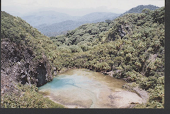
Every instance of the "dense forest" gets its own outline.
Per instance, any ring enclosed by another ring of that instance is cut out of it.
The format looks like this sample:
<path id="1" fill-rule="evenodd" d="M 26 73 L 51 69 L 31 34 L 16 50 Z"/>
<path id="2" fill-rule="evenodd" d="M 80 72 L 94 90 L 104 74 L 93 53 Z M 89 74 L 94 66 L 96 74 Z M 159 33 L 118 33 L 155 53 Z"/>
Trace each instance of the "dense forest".
<path id="1" fill-rule="evenodd" d="M 6 83 L 1 80 L 1 89 L 5 92 L 2 94 L 1 107 L 41 107 L 45 106 L 50 107 L 63 107 L 54 105 L 53 102 L 48 100 L 49 99 L 41 100 L 42 98 L 37 100 L 39 93 L 36 92 L 37 88 L 36 86 L 40 86 L 51 80 L 56 73 L 69 68 L 86 68 L 91 70 L 108 74 L 108 72 L 112 72 L 112 77 L 123 79 L 129 83 L 122 87 L 131 90 L 135 87 L 138 87 L 148 92 L 150 96 L 148 102 L 145 104 L 135 106 L 135 108 L 164 108 L 164 69 L 165 59 L 164 55 L 165 51 L 164 47 L 165 43 L 165 31 L 164 18 L 165 8 L 163 7 L 153 11 L 145 8 L 141 13 L 134 13 L 126 14 L 112 21 L 108 20 L 101 22 L 90 24 L 85 24 L 72 31 L 67 32 L 67 34 L 49 38 L 43 35 L 36 29 L 32 27 L 19 17 L 13 17 L 5 12 L 1 12 L 2 16 L 1 18 L 2 22 L 1 28 L 1 42 L 5 42 L 14 43 L 11 45 L 16 45 L 15 54 L 11 55 L 9 59 L 14 58 L 10 63 L 5 58 L 1 60 L 2 69 L 1 70 L 1 75 L 3 71 L 2 79 L 8 73 L 6 67 L 12 68 L 13 66 L 17 66 L 19 61 L 27 69 L 27 79 L 22 74 L 14 75 L 9 75 L 15 83 L 10 86 L 14 87 L 13 91 L 4 88 Z M 33 58 L 29 61 L 34 61 L 27 67 L 25 61 L 29 60 L 26 53 L 28 53 Z M 1 47 L 1 59 L 4 52 L 6 54 L 6 48 L 10 48 L 10 45 L 6 47 Z M 44 68 L 46 71 L 42 76 L 38 75 L 39 70 L 43 70 Z M 30 94 L 37 96 L 30 101 L 28 97 Z M 27 49 L 28 52 L 20 53 L 18 52 L 23 49 Z M 50 106 L 46 105 L 48 101 L 52 104 Z M 44 79 L 45 74 L 49 75 Z M 10 94 L 14 95 L 11 97 L 8 95 Z M 15 52 L 7 52 L 11 54 Z M 17 105 L 13 103 L 17 101 Z M 26 71 L 23 71 L 25 76 Z M 35 71 L 31 69 L 37 69 Z M 21 84 L 15 85 L 21 82 Z M 6 62 L 7 64 L 2 64 Z M 34 68 L 33 66 L 38 66 Z M 38 79 L 38 81 L 34 80 Z"/>

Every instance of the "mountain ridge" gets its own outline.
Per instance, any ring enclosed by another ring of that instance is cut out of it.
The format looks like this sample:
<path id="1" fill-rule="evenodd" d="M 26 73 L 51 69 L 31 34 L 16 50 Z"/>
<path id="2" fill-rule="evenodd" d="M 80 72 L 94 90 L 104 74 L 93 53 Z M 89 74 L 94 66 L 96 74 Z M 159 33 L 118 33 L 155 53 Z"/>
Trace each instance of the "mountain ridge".
<path id="1" fill-rule="evenodd" d="M 124 15 L 128 13 L 142 13 L 142 10 L 146 8 L 147 9 L 154 10 L 160 8 L 154 5 L 139 5 L 135 7 L 134 7 L 122 14 L 120 16 Z"/>
<path id="2" fill-rule="evenodd" d="M 74 20 L 78 18 L 77 16 L 71 16 L 67 14 L 53 11 L 42 11 L 34 13 L 33 13 L 29 15 L 20 17 L 25 20 L 27 22 L 34 27 L 40 25 L 44 24 L 49 25 L 55 23 L 64 22 L 62 21 L 70 20 Z"/>
<path id="3" fill-rule="evenodd" d="M 67 32 L 67 31 L 72 30 L 76 28 L 81 25 L 88 23 L 94 23 L 101 22 L 107 20 L 113 20 L 118 17 L 120 17 L 128 13 L 141 13 L 143 9 L 147 8 L 151 10 L 155 10 L 155 9 L 159 8 L 159 7 L 152 5 L 139 5 L 135 7 L 134 7 L 122 14 L 118 14 L 109 12 L 95 12 L 87 14 L 83 16 L 70 16 L 67 14 L 57 12 L 53 11 L 42 11 L 38 13 L 37 12 L 37 16 L 34 15 L 33 17 L 27 16 L 29 17 L 23 17 L 26 21 L 36 28 L 45 35 L 49 37 L 60 35 Z M 35 22 L 33 21 L 35 18 Z M 72 22 L 70 21 L 71 19 L 72 21 Z M 48 16 L 49 14 L 49 18 Z M 46 15 L 43 15 L 44 14 Z M 58 14 L 60 15 L 57 15 Z M 40 19 L 41 18 L 43 19 Z"/>
<path id="4" fill-rule="evenodd" d="M 45 25 L 34 26 L 37 28 L 37 29 L 45 35 L 50 37 L 53 36 L 59 35 L 63 32 L 75 29 L 76 28 L 81 25 L 88 23 L 94 23 L 101 22 L 107 20 L 112 20 L 116 18 L 116 17 L 120 15 L 118 14 L 107 12 L 93 12 L 95 13 L 91 13 L 78 18 L 73 20 L 69 19 L 66 20 L 61 22 L 55 23 L 48 25 L 43 24 Z"/>

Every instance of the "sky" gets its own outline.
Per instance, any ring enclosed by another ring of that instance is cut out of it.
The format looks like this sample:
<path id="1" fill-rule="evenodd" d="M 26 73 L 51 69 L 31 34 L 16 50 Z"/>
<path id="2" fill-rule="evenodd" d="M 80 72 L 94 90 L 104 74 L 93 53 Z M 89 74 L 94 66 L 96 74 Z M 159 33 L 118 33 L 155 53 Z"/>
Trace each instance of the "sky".
<path id="1" fill-rule="evenodd" d="M 1 10 L 17 16 L 32 13 L 30 12 L 35 12 L 47 10 L 51 10 L 76 16 L 81 16 L 89 13 L 96 12 L 108 12 L 119 13 L 123 13 L 128 10 L 139 5 L 149 5 L 149 4 L 158 6 L 159 7 L 163 7 L 165 4 L 165 0 L 1 0 Z"/>

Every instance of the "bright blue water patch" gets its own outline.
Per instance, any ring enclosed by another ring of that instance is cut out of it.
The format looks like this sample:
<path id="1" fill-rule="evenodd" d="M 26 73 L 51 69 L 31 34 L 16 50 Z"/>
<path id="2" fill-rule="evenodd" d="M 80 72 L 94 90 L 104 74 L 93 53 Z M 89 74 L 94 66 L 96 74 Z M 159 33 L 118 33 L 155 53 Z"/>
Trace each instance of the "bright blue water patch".
<path id="1" fill-rule="evenodd" d="M 54 78 L 53 79 L 52 81 L 48 83 L 43 86 L 39 87 L 40 90 L 45 89 L 49 89 L 49 90 L 53 89 L 57 89 L 68 88 L 73 87 L 82 88 L 80 87 L 88 85 L 88 83 L 92 82 L 90 79 L 84 76 L 72 75 L 61 75 L 59 76 L 58 76 Z"/>

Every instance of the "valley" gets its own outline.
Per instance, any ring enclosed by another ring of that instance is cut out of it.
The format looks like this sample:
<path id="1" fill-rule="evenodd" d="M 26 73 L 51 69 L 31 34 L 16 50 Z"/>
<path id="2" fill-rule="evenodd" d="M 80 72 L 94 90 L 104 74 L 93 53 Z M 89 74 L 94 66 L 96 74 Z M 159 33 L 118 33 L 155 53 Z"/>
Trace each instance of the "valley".
<path id="1" fill-rule="evenodd" d="M 50 37 L 44 35 L 21 18 L 13 16 L 4 11 L 1 11 L 1 83 L 1 108 L 77 108 L 157 108 L 164 108 L 164 93 L 165 75 L 164 71 L 165 67 L 165 32 L 165 19 L 164 21 L 165 6 L 154 10 L 143 9 L 141 13 L 128 13 L 113 19 L 102 22 L 91 23 L 80 25 L 76 28 L 72 28 L 64 34 Z M 43 88 L 53 92 L 41 92 L 41 87 L 43 91 Z M 70 23 L 75 24 L 71 20 Z M 79 88 L 83 86 L 83 90 Z M 60 89 L 57 89 L 58 85 Z M 46 29 L 49 30 L 50 27 Z"/>

